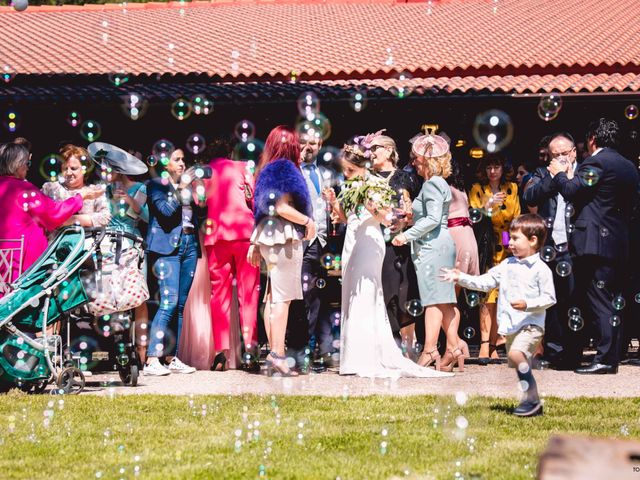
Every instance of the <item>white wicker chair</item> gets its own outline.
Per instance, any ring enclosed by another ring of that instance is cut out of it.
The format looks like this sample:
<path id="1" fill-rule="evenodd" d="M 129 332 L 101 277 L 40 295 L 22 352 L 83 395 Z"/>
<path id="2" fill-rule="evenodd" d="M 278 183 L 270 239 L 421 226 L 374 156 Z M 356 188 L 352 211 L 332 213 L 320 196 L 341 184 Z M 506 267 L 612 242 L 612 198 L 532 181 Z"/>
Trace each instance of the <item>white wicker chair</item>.
<path id="1" fill-rule="evenodd" d="M 0 294 L 9 294 L 11 281 L 14 280 L 22 274 L 22 264 L 24 245 L 24 235 L 20 239 L 0 239 L 0 244 L 5 245 L 0 248 L 0 266 L 4 267 L 0 273 Z M 16 269 L 15 264 L 17 264 L 17 275 L 14 275 Z M 14 262 L 15 258 L 18 261 Z"/>

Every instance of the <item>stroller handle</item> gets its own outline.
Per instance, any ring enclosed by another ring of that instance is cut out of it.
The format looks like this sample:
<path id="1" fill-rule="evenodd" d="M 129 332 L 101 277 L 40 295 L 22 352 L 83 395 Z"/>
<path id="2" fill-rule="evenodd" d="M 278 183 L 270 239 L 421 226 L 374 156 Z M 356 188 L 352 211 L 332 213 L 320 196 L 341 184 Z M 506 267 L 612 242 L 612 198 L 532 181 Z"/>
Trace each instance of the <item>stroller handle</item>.
<path id="1" fill-rule="evenodd" d="M 143 238 L 137 235 L 126 232 L 119 230 L 111 229 L 107 227 L 84 227 L 85 232 L 87 236 L 95 237 L 97 245 L 103 241 L 104 237 L 108 235 L 116 237 L 126 238 L 137 244 L 141 245 L 144 250 L 146 247 L 146 243 Z"/>

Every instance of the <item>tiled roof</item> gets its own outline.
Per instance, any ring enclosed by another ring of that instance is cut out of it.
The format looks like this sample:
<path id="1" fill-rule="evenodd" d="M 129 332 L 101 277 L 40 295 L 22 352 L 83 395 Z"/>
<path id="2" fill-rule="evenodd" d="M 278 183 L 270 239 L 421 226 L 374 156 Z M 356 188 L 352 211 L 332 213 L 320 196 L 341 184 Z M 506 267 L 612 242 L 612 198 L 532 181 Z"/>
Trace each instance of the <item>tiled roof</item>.
<path id="1" fill-rule="evenodd" d="M 227 2 L 121 4 L 56 7 L 30 7 L 24 12 L 15 12 L 9 7 L 0 7 L 0 31 L 12 32 L 16 41 L 4 41 L 0 47 L 0 69 L 23 75 L 96 75 L 122 71 L 132 75 L 205 74 L 223 88 L 225 82 L 285 82 L 293 77 L 300 81 L 317 81 L 336 86 L 355 81 L 385 90 L 401 82 L 422 91 L 461 93 L 472 91 L 517 93 L 553 91 L 602 92 L 640 90 L 640 9 L 636 0 L 458 0 L 406 3 L 388 0 L 294 2 L 285 0 L 248 2 L 240 0 Z M 397 72 L 408 72 L 413 79 L 399 81 Z"/>

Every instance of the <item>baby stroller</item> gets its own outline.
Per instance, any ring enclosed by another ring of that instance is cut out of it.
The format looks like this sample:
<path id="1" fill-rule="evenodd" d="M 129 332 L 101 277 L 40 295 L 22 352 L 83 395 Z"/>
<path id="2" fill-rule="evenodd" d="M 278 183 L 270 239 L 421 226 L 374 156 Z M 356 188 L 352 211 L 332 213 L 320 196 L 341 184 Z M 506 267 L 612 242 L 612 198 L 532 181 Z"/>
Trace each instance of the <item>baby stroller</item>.
<path id="1" fill-rule="evenodd" d="M 88 311 L 107 311 L 109 297 L 117 297 L 120 292 L 108 291 L 113 280 L 103 278 L 103 271 L 109 263 L 102 253 L 104 241 L 111 239 L 116 246 L 126 237 L 132 242 L 131 250 L 137 257 L 139 269 L 143 256 L 142 239 L 122 232 L 102 229 L 84 229 L 80 227 L 67 227 L 62 230 L 36 262 L 12 284 L 10 293 L 0 300 L 0 382 L 17 386 L 26 391 L 35 393 L 42 392 L 49 383 L 55 383 L 63 393 L 80 393 L 85 384 L 86 355 L 73 351 L 71 341 L 71 312 L 81 309 Z M 120 377 L 127 383 L 133 384 L 137 381 L 138 365 L 129 330 L 123 328 L 117 333 L 122 337 L 120 342 L 114 342 L 118 351 Z M 61 320 L 66 320 L 66 342 L 61 334 L 53 334 L 54 326 L 60 326 Z M 148 291 L 138 292 L 139 305 L 148 298 Z M 116 248 L 114 261 L 118 264 L 122 253 Z"/>

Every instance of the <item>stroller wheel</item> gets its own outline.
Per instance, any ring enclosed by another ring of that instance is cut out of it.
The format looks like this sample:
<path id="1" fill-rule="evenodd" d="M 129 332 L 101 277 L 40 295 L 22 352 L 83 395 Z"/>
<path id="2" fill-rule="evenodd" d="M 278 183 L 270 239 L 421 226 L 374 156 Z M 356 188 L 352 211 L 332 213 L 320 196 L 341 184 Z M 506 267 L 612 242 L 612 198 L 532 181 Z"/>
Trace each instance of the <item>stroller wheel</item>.
<path id="1" fill-rule="evenodd" d="M 45 379 L 46 380 L 41 380 L 36 382 L 24 384 L 20 389 L 28 394 L 40 394 L 44 392 L 49 382 Z"/>
<path id="2" fill-rule="evenodd" d="M 85 383 L 85 378 L 83 372 L 79 369 L 75 367 L 68 367 L 63 370 L 58 377 L 57 382 L 57 386 L 63 390 L 65 394 L 79 394 L 84 389 Z"/>
<path id="3" fill-rule="evenodd" d="M 119 371 L 120 378 L 125 385 L 137 386 L 138 379 L 139 373 L 139 368 L 136 362 L 130 364 L 129 368 Z"/>

